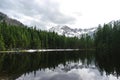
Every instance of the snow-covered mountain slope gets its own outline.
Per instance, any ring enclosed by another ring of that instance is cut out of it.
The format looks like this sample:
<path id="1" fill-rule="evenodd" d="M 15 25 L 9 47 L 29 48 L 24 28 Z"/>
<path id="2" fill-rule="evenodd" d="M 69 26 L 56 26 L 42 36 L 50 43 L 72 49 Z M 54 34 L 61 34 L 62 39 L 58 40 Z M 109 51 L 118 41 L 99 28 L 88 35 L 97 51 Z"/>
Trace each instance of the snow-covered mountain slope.
<path id="1" fill-rule="evenodd" d="M 93 36 L 93 34 L 97 29 L 97 27 L 85 29 L 76 29 L 78 28 L 73 29 L 67 26 L 56 26 L 49 29 L 50 32 L 54 32 L 53 31 L 59 34 L 60 35 L 64 35 L 68 37 L 76 37 L 80 38 L 81 36 L 87 34 L 91 36 Z"/>

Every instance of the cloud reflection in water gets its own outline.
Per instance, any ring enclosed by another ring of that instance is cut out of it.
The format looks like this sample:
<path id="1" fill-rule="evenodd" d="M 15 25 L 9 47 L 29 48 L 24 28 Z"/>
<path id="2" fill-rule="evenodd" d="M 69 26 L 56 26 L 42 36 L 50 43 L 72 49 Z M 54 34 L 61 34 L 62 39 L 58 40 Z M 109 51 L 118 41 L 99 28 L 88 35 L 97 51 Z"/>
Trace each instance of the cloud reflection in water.
<path id="1" fill-rule="evenodd" d="M 63 71 L 63 66 L 62 65 L 59 65 L 59 67 L 54 68 L 56 69 L 51 69 L 39 70 L 35 72 L 30 73 L 25 75 L 23 75 L 17 79 L 15 80 L 120 80 L 120 77 L 116 78 L 118 77 L 112 75 L 106 76 L 105 72 L 102 76 L 100 73 L 97 68 L 93 68 L 89 67 L 88 68 L 82 67 L 84 68 L 79 68 L 75 69 L 77 68 L 70 69 L 70 70 L 66 72 L 64 69 Z M 61 70 L 60 66 L 62 67 L 62 68 Z"/>

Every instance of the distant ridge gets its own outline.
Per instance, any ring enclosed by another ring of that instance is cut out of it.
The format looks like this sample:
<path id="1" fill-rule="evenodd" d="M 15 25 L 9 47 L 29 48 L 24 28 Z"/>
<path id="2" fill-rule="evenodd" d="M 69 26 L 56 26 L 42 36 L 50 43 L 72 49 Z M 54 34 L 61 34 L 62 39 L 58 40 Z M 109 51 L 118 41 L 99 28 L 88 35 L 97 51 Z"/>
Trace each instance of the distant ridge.
<path id="1" fill-rule="evenodd" d="M 92 37 L 93 37 L 94 32 L 97 30 L 97 27 L 85 29 L 79 29 L 81 28 L 77 29 L 78 28 L 73 29 L 65 25 L 66 26 L 56 26 L 49 29 L 50 32 L 55 32 L 59 34 L 60 35 L 64 35 L 68 37 L 76 37 L 80 38 L 82 35 L 86 35 L 87 34 Z"/>
<path id="2" fill-rule="evenodd" d="M 5 14 L 1 12 L 0 13 L 0 22 L 3 22 L 4 21 L 9 25 L 22 26 L 23 26 L 25 25 L 21 23 L 21 22 L 14 19 L 10 18 Z"/>

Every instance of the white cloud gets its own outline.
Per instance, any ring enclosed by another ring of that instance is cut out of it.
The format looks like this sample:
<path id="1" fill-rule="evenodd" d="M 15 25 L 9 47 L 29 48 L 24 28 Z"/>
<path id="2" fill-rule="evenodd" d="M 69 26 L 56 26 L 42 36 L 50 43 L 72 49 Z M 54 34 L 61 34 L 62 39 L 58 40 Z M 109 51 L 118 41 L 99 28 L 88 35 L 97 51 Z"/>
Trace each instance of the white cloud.
<path id="1" fill-rule="evenodd" d="M 35 0 L 31 1 L 27 0 L 1 0 L 0 3 L 1 1 L 0 6 L 0 11 L 4 12 L 5 13 L 11 17 L 19 20 L 23 23 L 27 25 L 35 26 L 35 25 L 42 29 L 46 29 L 46 26 L 52 24 L 63 24 L 70 23 L 68 24 L 74 23 L 75 19 L 72 17 L 68 15 L 63 14 L 65 13 L 60 12 L 59 8 L 59 4 L 51 0 Z"/>
<path id="2" fill-rule="evenodd" d="M 41 28 L 44 29 L 42 28 L 46 29 L 46 27 L 57 25 L 63 24 L 61 25 L 67 25 L 72 27 L 83 28 L 94 27 L 98 25 L 99 24 L 107 23 L 111 21 L 112 20 L 116 20 L 120 19 L 120 13 L 119 9 L 120 7 L 119 3 L 120 1 L 118 0 L 31 0 L 33 1 L 25 0 L 0 0 L 0 11 L 4 12 L 10 16 L 11 17 L 13 17 L 28 25 L 42 25 Z"/>

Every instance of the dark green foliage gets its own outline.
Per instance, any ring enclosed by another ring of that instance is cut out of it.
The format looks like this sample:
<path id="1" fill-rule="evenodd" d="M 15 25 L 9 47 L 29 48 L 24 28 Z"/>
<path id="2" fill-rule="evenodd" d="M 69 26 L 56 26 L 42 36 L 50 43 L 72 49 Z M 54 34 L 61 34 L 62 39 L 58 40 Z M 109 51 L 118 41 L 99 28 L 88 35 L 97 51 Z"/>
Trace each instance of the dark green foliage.
<path id="1" fill-rule="evenodd" d="M 104 73 L 102 72 L 106 72 L 107 76 L 108 75 L 112 74 L 118 76 L 116 77 L 120 76 L 120 61 L 119 63 L 120 55 L 120 21 L 115 21 L 112 23 L 104 24 L 103 26 L 99 26 L 97 31 L 95 35 L 95 39 L 96 55 L 96 66 L 98 67 L 102 74 Z"/>
<path id="2" fill-rule="evenodd" d="M 102 28 L 100 25 L 95 35 L 95 45 L 97 50 L 102 51 L 110 52 L 119 53 L 120 52 L 119 48 L 120 50 L 120 21 L 115 21 L 112 23 L 104 24 Z"/>
<path id="3" fill-rule="evenodd" d="M 113 52 L 114 53 L 110 52 L 112 53 L 108 52 L 102 51 L 97 51 L 97 52 L 95 57 L 96 65 L 101 73 L 102 74 L 104 74 L 105 71 L 107 75 L 111 75 L 111 74 L 117 77 L 119 77 L 120 75 L 120 64 L 119 59 L 120 61 L 120 56 Z"/>
<path id="4" fill-rule="evenodd" d="M 92 44 L 93 40 L 89 37 L 91 36 L 84 36 L 80 39 L 79 39 L 76 37 L 68 38 L 70 37 L 61 36 L 54 32 L 50 32 L 38 30 L 37 31 L 36 27 L 19 26 L 7 25 L 4 20 L 1 24 L 0 22 L 0 50 L 4 50 L 21 49 L 39 49 L 43 48 L 44 49 L 48 48 L 50 49 L 67 48 L 81 48 L 79 49 L 92 48 L 93 46 Z"/>

